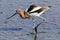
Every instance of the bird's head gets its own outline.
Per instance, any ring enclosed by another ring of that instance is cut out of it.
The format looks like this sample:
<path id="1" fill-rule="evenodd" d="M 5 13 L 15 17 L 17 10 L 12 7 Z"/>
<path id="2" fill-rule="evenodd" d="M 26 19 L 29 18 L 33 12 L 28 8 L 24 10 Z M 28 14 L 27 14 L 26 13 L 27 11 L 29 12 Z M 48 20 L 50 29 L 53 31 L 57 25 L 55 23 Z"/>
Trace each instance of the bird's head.
<path id="1" fill-rule="evenodd" d="M 25 12 L 21 9 L 18 9 L 17 11 L 16 9 L 16 13 L 21 15 L 22 14 Z"/>
<path id="2" fill-rule="evenodd" d="M 23 9 L 19 9 L 15 11 L 17 12 L 16 13 L 20 15 L 20 17 L 24 19 L 29 18 L 31 17 L 27 14 L 28 13 L 22 10 Z"/>
<path id="3" fill-rule="evenodd" d="M 22 18 L 28 18 L 29 16 L 26 12 L 21 9 L 17 9 L 19 10 L 16 10 L 16 13 L 6 19 L 9 19 L 17 14 L 20 14 L 18 15 Z"/>

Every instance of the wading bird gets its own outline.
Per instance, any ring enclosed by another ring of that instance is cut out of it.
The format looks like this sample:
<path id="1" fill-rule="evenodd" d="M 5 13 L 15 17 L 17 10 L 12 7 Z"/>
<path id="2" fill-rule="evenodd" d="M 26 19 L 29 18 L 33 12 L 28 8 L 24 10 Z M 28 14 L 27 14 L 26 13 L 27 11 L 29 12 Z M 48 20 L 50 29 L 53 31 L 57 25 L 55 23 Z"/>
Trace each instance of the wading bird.
<path id="1" fill-rule="evenodd" d="M 42 6 L 37 6 L 33 4 L 34 5 L 29 5 L 31 6 L 27 9 L 25 10 L 27 11 L 25 11 L 21 9 L 16 10 L 16 13 L 11 16 L 6 19 L 8 19 L 12 17 L 17 14 L 19 14 L 21 18 L 25 19 L 28 18 L 41 17 L 39 18 L 45 19 L 39 15 L 43 14 L 46 10 L 50 9 L 51 6 L 44 6 L 40 7 Z"/>
<path id="2" fill-rule="evenodd" d="M 22 19 L 32 18 L 37 17 L 38 17 L 46 21 L 46 19 L 40 16 L 42 14 L 47 10 L 51 8 L 51 6 L 38 6 L 33 4 L 31 5 L 30 6 L 27 10 L 26 8 L 26 11 L 25 11 L 21 9 L 16 10 L 16 13 L 11 16 L 6 19 L 8 19 L 12 17 L 17 14 L 19 14 Z M 34 28 L 36 28 L 35 26 Z"/>

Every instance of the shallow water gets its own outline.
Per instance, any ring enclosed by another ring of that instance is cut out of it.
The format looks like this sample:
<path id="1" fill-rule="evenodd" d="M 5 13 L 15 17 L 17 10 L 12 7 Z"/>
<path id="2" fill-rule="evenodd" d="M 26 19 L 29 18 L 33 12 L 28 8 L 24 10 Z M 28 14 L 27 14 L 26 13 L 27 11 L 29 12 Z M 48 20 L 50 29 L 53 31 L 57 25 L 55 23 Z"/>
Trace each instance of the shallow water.
<path id="1" fill-rule="evenodd" d="M 20 18 L 20 16 L 18 14 L 11 18 L 11 19 L 8 19 L 8 20 L 6 18 L 9 17 L 15 13 L 16 9 L 18 9 L 20 8 L 24 10 L 29 7 L 29 5 L 31 5 L 31 4 L 35 4 L 40 6 L 45 6 L 46 5 L 48 6 L 48 5 L 51 5 L 52 6 L 51 9 L 49 9 L 48 11 L 45 12 L 45 14 L 42 14 L 41 16 L 45 17 L 47 20 L 49 20 L 50 22 L 56 23 L 57 25 L 54 24 L 51 24 L 51 23 L 43 23 L 38 27 L 38 40 L 60 40 L 60 0 L 0 0 L 0 28 L 2 28 L 2 27 L 5 28 L 6 27 L 6 28 L 22 28 L 22 30 L 19 31 L 13 31 L 13 30 L 12 31 L 4 31 L 4 30 L 0 30 L 0 40 L 32 40 L 32 35 L 30 34 L 30 35 L 25 35 L 31 33 L 33 28 L 33 24 L 31 19 L 25 19 L 24 20 Z M 36 18 L 37 20 L 36 20 L 36 24 L 38 24 L 40 20 L 41 23 L 42 19 L 38 19 L 38 18 Z M 38 20 L 38 21 L 37 21 Z"/>

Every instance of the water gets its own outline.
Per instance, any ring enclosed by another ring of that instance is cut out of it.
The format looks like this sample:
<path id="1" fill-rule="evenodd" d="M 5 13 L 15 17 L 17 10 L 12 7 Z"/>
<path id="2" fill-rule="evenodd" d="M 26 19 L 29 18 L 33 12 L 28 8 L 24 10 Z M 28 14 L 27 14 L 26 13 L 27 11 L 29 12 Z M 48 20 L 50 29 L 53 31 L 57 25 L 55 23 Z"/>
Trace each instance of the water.
<path id="1" fill-rule="evenodd" d="M 23 29 L 21 28 L 0 28 L 0 32 L 1 30 L 6 31 L 11 31 L 9 30 L 14 31 L 19 31 Z"/>
<path id="2" fill-rule="evenodd" d="M 32 40 L 32 35 L 30 34 L 30 35 L 25 35 L 28 34 L 32 32 L 32 29 L 33 29 L 33 24 L 31 19 L 25 19 L 24 20 L 20 18 L 20 16 L 18 14 L 13 17 L 11 19 L 8 19 L 8 20 L 6 18 L 9 17 L 15 13 L 16 9 L 18 9 L 20 8 L 24 10 L 29 7 L 30 4 L 31 5 L 31 4 L 36 4 L 36 5 L 45 6 L 46 5 L 48 6 L 48 5 L 51 5 L 52 6 L 51 9 L 48 10 L 48 11 L 45 12 L 45 14 L 43 14 L 41 16 L 45 17 L 46 19 L 49 20 L 50 22 L 53 22 L 59 25 L 50 24 L 50 23 L 43 23 L 38 27 L 38 40 L 60 40 L 60 12 L 59 12 L 60 11 L 60 0 L 0 0 L 0 28 L 19 28 L 22 27 L 23 29 L 19 31 L 3 31 L 3 30 L 0 30 L 0 40 Z M 39 21 L 41 22 L 41 19 L 36 18 L 37 20 L 36 20 L 36 24 L 39 23 Z M 38 21 L 37 21 L 38 20 Z"/>

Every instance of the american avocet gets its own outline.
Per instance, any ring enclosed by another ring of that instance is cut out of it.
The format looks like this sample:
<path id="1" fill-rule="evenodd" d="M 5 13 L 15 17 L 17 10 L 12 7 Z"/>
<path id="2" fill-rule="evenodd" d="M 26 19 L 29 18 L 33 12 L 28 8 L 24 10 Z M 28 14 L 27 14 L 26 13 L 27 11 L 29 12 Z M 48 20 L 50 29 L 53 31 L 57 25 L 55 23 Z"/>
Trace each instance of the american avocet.
<path id="1" fill-rule="evenodd" d="M 50 8 L 52 6 L 44 6 L 40 7 L 42 6 L 37 6 L 33 4 L 34 5 L 29 5 L 31 6 L 27 9 L 25 10 L 27 11 L 24 11 L 21 9 L 16 10 L 16 13 L 9 17 L 8 18 L 8 19 L 12 17 L 17 14 L 19 14 L 21 18 L 25 19 L 28 18 L 32 18 L 37 17 L 41 18 L 45 20 L 46 19 L 40 16 L 40 15 Z M 35 27 L 34 26 L 34 28 L 35 28 Z"/>
<path id="2" fill-rule="evenodd" d="M 29 5 L 31 6 L 27 9 L 25 10 L 27 11 L 24 11 L 21 9 L 16 10 L 16 13 L 11 16 L 6 19 L 8 19 L 12 17 L 17 14 L 19 14 L 21 18 L 25 19 L 28 18 L 40 17 L 40 18 L 44 19 L 44 18 L 40 16 L 40 15 L 50 8 L 52 6 L 44 6 L 40 7 L 42 6 L 37 6 L 33 4 L 34 5 Z"/>

